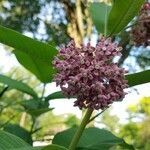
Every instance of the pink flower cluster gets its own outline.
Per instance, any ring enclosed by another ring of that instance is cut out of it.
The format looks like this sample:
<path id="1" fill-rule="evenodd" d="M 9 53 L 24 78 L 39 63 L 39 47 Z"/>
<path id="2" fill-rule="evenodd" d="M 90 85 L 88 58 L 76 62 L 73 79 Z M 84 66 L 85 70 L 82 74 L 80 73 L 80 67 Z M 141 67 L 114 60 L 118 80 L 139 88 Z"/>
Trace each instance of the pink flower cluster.
<path id="1" fill-rule="evenodd" d="M 75 42 L 71 40 L 67 46 L 60 49 L 59 54 L 55 58 L 53 62 L 54 65 L 57 70 L 57 74 L 55 76 L 54 80 L 56 84 L 60 86 L 64 94 L 68 97 L 75 97 L 78 99 L 74 103 L 74 105 L 79 107 L 80 109 L 85 108 L 90 108 L 98 110 L 99 109 L 103 109 L 107 107 L 115 101 L 120 101 L 125 95 L 123 89 L 127 87 L 127 82 L 124 75 L 126 72 L 124 69 L 120 68 L 114 63 L 112 63 L 112 59 L 114 56 L 121 55 L 120 50 L 122 49 L 116 43 L 112 43 L 110 38 L 106 39 L 102 37 L 95 47 L 91 46 L 88 42 L 87 46 L 81 45 L 81 47 L 76 47 Z"/>
<path id="2" fill-rule="evenodd" d="M 139 15 L 137 19 L 137 25 L 134 26 L 131 31 L 131 37 L 135 44 L 135 46 L 142 46 L 140 45 L 146 46 L 150 45 L 150 3 L 148 2 L 146 2 L 142 7 Z"/>

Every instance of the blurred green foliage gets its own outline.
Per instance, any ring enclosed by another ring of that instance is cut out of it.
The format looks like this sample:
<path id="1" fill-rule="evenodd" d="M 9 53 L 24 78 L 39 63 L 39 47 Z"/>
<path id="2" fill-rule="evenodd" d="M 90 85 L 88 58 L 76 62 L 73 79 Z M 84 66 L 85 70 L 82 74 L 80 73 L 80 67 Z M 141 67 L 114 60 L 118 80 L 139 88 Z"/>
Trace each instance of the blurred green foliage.
<path id="1" fill-rule="evenodd" d="M 123 123 L 119 122 L 119 120 L 117 116 L 112 116 L 110 112 L 110 110 L 105 112 L 102 116 L 100 121 L 99 122 L 104 124 L 107 129 L 111 131 L 118 136 L 124 138 L 126 142 L 132 145 L 134 145 L 135 148 L 141 150 L 149 150 L 150 146 L 150 129 L 149 125 L 150 121 L 150 97 L 143 97 L 134 105 L 130 105 L 127 110 L 128 115 L 129 117 L 126 123 Z"/>
<path id="2" fill-rule="evenodd" d="M 64 9 L 61 5 L 59 1 L 59 0 L 56 1 L 54 0 L 7 0 L 1 0 L 0 3 L 0 24 L 23 33 L 32 33 L 32 37 L 39 39 L 49 41 L 54 38 L 56 43 L 61 43 L 65 41 L 68 37 L 65 31 L 66 31 L 66 21 L 65 15 L 63 9 Z M 49 16 L 53 16 L 52 20 L 54 21 L 50 23 L 47 17 Z M 44 26 L 43 30 L 45 31 L 42 34 L 40 30 L 39 31 L 40 26 Z"/>
<path id="3" fill-rule="evenodd" d="M 120 135 L 123 137 L 129 142 L 135 145 L 135 147 L 136 147 L 142 150 L 148 150 L 150 147 L 150 132 L 149 128 L 150 116 L 150 97 L 144 97 L 135 105 L 133 105 L 129 106 L 128 111 L 130 117 L 129 119 L 129 123 L 123 126 L 120 130 Z M 134 120 L 136 119 L 137 121 Z"/>

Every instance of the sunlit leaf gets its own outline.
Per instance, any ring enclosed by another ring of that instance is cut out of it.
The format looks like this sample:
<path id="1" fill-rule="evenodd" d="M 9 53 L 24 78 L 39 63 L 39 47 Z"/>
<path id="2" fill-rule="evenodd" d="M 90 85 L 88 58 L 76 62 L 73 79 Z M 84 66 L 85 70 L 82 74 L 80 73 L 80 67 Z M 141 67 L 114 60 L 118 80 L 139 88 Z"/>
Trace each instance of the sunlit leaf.
<path id="1" fill-rule="evenodd" d="M 90 13 L 92 17 L 93 22 L 96 27 L 97 31 L 106 35 L 107 35 L 107 28 L 108 16 L 111 9 L 111 6 L 107 5 L 106 3 L 94 2 L 95 3 L 90 3 L 90 9 L 89 7 Z"/>
<path id="2" fill-rule="evenodd" d="M 144 0 L 116 0 L 113 2 L 113 6 L 110 12 L 108 22 L 108 30 L 110 35 L 116 34 L 118 33 L 125 28 L 128 24 L 138 13 L 142 4 L 143 4 Z"/>
<path id="3" fill-rule="evenodd" d="M 7 28 L 0 26 L 0 42 L 11 47 L 15 49 L 14 53 L 16 56 L 18 60 L 22 65 L 33 73 L 44 83 L 51 82 L 53 75 L 54 71 L 55 72 L 52 66 L 52 61 L 54 56 L 56 55 L 57 51 L 54 47 L 50 45 L 33 39 L 23 35 L 17 32 Z"/>

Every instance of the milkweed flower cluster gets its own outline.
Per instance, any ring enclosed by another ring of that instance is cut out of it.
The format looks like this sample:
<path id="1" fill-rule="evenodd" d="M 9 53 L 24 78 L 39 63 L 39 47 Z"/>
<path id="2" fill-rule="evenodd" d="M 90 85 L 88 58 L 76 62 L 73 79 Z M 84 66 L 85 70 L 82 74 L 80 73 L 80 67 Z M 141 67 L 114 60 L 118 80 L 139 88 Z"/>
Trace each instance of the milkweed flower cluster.
<path id="1" fill-rule="evenodd" d="M 140 45 L 146 46 L 150 45 L 150 3 L 148 2 L 146 2 L 142 7 L 142 8 L 139 15 L 137 19 L 137 25 L 134 26 L 131 31 L 131 37 L 136 47 L 137 46 L 142 46 Z"/>
<path id="2" fill-rule="evenodd" d="M 123 89 L 127 87 L 127 82 L 124 75 L 127 72 L 122 68 L 118 67 L 116 63 L 112 63 L 113 56 L 121 55 L 120 50 L 122 49 L 116 43 L 112 43 L 110 38 L 106 39 L 102 37 L 95 47 L 91 46 L 89 42 L 86 46 L 82 45 L 80 47 L 76 47 L 75 43 L 72 39 L 66 47 L 61 48 L 58 54 L 54 59 L 53 63 L 57 71 L 57 73 L 54 78 L 55 83 L 60 86 L 63 92 L 68 98 L 73 96 L 78 99 L 74 102 L 74 106 L 78 106 L 80 109 L 85 108 L 90 108 L 98 110 L 99 109 L 103 109 L 107 107 L 115 101 L 121 100 L 125 95 Z"/>

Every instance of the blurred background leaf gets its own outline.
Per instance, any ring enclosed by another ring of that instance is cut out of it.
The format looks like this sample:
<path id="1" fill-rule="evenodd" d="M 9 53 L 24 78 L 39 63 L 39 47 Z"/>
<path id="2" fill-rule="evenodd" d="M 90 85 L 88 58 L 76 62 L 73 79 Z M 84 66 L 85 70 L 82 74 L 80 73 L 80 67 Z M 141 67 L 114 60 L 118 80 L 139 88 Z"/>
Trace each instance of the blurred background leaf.
<path id="1" fill-rule="evenodd" d="M 34 97 L 37 97 L 37 95 L 35 91 L 26 84 L 20 81 L 15 80 L 3 75 L 0 75 L 0 82 L 10 87 L 11 88 L 16 89 L 23 92 L 28 94 Z"/>

